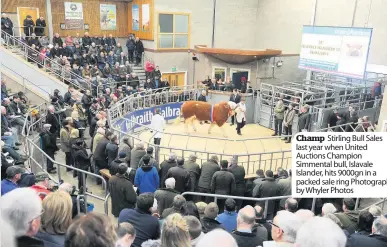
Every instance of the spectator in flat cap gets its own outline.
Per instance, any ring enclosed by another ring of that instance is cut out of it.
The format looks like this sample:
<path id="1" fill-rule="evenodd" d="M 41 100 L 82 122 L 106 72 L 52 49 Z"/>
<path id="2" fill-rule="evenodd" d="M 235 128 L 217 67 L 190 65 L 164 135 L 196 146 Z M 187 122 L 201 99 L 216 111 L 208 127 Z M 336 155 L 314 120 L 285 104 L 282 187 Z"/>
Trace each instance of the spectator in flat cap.
<path id="1" fill-rule="evenodd" d="M 35 190 L 42 200 L 52 191 L 48 190 L 51 188 L 49 176 L 44 172 L 38 172 L 35 176 L 35 183 L 31 188 Z"/>
<path id="2" fill-rule="evenodd" d="M 202 193 L 211 193 L 211 181 L 214 174 L 216 172 L 220 170 L 219 161 L 218 157 L 216 155 L 212 155 L 208 161 L 203 163 L 202 166 L 201 174 L 198 183 L 198 191 Z M 202 197 L 202 201 L 204 201 L 208 204 L 211 200 L 211 197 Z"/>
<path id="3" fill-rule="evenodd" d="M 129 168 L 130 166 L 131 154 L 131 150 L 134 148 L 130 145 L 129 140 L 128 138 L 124 138 L 122 144 L 122 146 L 120 148 L 120 152 L 124 152 L 126 154 L 125 161 L 127 164 Z"/>
<path id="4" fill-rule="evenodd" d="M 24 173 L 24 169 L 18 166 L 11 166 L 7 168 L 6 173 L 6 178 L 2 180 L 1 185 L 1 196 L 17 188 L 18 188 L 18 186 L 17 182 L 21 179 L 21 175 Z"/>
<path id="5" fill-rule="evenodd" d="M 136 147 L 131 150 L 131 155 L 130 166 L 131 168 L 136 169 L 139 167 L 139 163 L 141 159 L 146 153 L 143 142 L 140 142 L 135 145 L 135 146 Z"/>
<path id="6" fill-rule="evenodd" d="M 54 158 L 55 153 L 59 150 L 56 144 L 56 140 L 57 134 L 55 133 L 50 132 L 51 125 L 46 123 L 43 127 L 43 132 L 39 134 L 41 143 L 41 147 L 43 151 L 47 154 L 47 172 L 51 173 L 52 174 L 56 173 L 56 169 L 53 165 L 53 161 L 51 160 L 55 160 L 55 156 Z"/>
<path id="7" fill-rule="evenodd" d="M 149 155 L 150 159 L 149 165 L 150 165 L 156 168 L 158 172 L 160 170 L 158 162 L 157 162 L 153 156 L 153 150 L 154 152 L 153 146 L 152 148 L 151 146 L 146 149 L 146 154 Z M 140 167 L 144 164 L 143 159 L 142 157 L 139 162 L 139 167 Z"/>
<path id="8" fill-rule="evenodd" d="M 134 189 L 133 185 L 125 175 L 127 171 L 128 167 L 123 161 L 118 167 L 118 173 L 114 174 L 109 180 L 109 189 L 111 194 L 112 202 L 112 214 L 116 217 L 118 217 L 121 211 L 126 208 L 134 208 L 136 203 L 137 197 L 136 193 Z"/>
<path id="9" fill-rule="evenodd" d="M 196 159 L 197 161 L 197 157 L 195 154 L 191 154 L 188 159 L 188 160 L 185 161 L 183 167 L 189 172 L 191 181 L 191 186 L 190 191 L 194 191 L 197 189 L 198 183 L 199 178 L 201 173 L 201 169 L 199 165 L 197 164 Z"/>

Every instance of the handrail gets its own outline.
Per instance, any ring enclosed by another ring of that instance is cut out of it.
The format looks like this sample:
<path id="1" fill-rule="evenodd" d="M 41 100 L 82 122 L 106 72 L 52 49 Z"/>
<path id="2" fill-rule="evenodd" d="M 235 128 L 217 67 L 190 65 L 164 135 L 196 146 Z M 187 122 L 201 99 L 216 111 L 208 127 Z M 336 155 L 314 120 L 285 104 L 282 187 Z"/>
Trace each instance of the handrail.
<path id="1" fill-rule="evenodd" d="M 104 202 L 104 206 L 107 206 L 106 200 L 109 198 L 109 193 L 107 185 L 107 183 L 103 177 L 99 175 L 77 168 L 63 164 L 60 163 L 54 160 L 49 156 L 39 147 L 31 140 L 27 138 L 26 137 L 27 144 L 32 147 L 36 150 L 40 152 L 42 156 L 51 161 L 53 164 L 58 166 L 57 173 L 58 177 L 58 181 L 53 178 L 47 171 L 42 168 L 44 167 L 38 163 L 33 157 L 28 157 L 33 161 L 34 161 L 36 165 L 40 168 L 54 181 L 58 183 L 61 181 L 61 177 L 60 166 L 65 168 L 68 169 L 79 172 L 83 178 L 83 184 L 84 188 L 86 188 L 87 182 L 85 174 L 86 175 L 101 179 L 102 181 L 103 186 L 104 190 L 104 197 L 97 196 L 87 192 L 85 192 L 85 195 L 101 200 Z M 105 212 L 107 212 L 107 208 L 105 208 Z M 87 200 L 85 203 L 87 204 Z"/>
<path id="2" fill-rule="evenodd" d="M 67 81 L 74 86 L 81 89 L 85 90 L 86 88 L 82 87 L 81 85 L 75 84 L 72 80 L 74 79 L 83 81 L 84 79 L 76 74 L 70 70 L 68 70 L 63 66 L 52 59 L 51 59 L 47 57 L 44 58 L 43 62 L 38 58 L 37 59 L 30 56 L 29 57 L 29 52 L 33 52 L 37 54 L 37 57 L 40 57 L 40 55 L 38 51 L 33 49 L 26 44 L 7 33 L 2 30 L 1 31 L 2 37 L 5 37 L 5 39 L 7 46 L 1 45 L 5 48 L 9 47 L 10 43 L 17 44 L 20 46 L 20 50 L 26 58 L 28 58 L 39 64 L 43 65 L 44 70 L 48 70 L 52 72 L 57 76 L 62 79 L 63 83 L 65 80 Z M 60 74 L 49 66 L 45 66 L 49 64 L 57 66 L 61 72 Z M 67 78 L 63 75 L 66 74 L 70 75 L 70 78 Z M 12 44 L 11 49 L 15 48 Z"/>
<path id="3" fill-rule="evenodd" d="M 274 200 L 278 200 L 287 199 L 292 197 L 291 195 L 285 196 L 268 197 L 264 198 L 246 197 L 228 195 L 214 194 L 205 193 L 193 192 L 184 192 L 183 191 L 182 196 L 188 195 L 201 196 L 208 197 L 212 197 L 214 198 L 214 202 L 216 203 L 218 198 L 226 199 L 231 198 L 229 199 L 239 200 L 243 200 L 259 202 L 265 201 L 264 212 L 264 218 L 266 218 L 267 214 L 268 206 L 268 202 Z M 312 207 L 312 211 L 314 212 L 316 201 L 317 200 L 313 200 Z"/>

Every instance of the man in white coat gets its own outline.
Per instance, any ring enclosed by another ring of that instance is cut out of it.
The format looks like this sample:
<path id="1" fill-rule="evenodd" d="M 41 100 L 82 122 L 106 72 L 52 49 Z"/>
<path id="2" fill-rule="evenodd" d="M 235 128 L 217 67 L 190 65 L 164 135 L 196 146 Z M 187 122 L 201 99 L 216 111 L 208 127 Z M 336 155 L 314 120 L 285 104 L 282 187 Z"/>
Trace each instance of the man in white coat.
<path id="1" fill-rule="evenodd" d="M 236 128 L 238 136 L 239 135 L 241 135 L 241 130 L 244 126 L 245 125 L 246 117 L 245 113 L 246 111 L 245 101 L 246 100 L 242 99 L 241 100 L 238 104 L 235 110 L 236 116 L 237 128 Z"/>
<path id="2" fill-rule="evenodd" d="M 154 135 L 154 144 L 156 145 L 160 145 L 163 132 L 165 128 L 165 120 L 163 116 L 161 116 L 159 108 L 156 108 L 155 113 L 152 118 L 151 125 L 152 130 L 151 132 L 152 134 L 153 130 L 157 132 Z"/>

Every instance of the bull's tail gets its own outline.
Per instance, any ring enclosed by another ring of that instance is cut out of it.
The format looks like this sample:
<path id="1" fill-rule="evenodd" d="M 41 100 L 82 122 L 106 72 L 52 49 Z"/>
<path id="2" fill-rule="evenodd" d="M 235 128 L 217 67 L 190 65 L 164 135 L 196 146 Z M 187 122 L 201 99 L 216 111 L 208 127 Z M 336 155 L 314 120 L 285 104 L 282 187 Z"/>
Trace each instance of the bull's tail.
<path id="1" fill-rule="evenodd" d="M 183 108 L 184 102 L 183 105 L 181 107 L 179 116 L 176 118 L 174 123 L 175 125 L 180 124 L 182 115 L 183 113 Z"/>

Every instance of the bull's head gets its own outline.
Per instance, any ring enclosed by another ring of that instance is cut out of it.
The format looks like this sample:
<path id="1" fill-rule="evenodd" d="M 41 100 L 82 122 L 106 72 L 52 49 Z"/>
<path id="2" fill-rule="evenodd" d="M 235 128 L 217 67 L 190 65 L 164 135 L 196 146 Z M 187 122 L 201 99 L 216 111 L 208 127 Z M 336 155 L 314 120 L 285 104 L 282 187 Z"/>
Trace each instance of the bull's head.
<path id="1" fill-rule="evenodd" d="M 229 117 L 235 115 L 235 109 L 237 108 L 237 104 L 235 102 L 229 101 L 225 107 L 229 107 Z"/>

